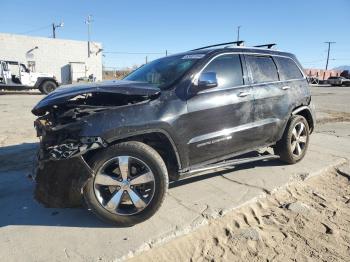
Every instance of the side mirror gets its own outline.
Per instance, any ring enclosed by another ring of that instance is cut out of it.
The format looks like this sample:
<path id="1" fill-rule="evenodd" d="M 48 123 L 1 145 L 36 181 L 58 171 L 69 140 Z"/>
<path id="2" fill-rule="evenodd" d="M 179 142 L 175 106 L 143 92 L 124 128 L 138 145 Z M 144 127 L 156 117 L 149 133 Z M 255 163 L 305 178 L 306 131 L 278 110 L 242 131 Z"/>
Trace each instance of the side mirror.
<path id="1" fill-rule="evenodd" d="M 206 89 L 211 88 L 218 86 L 218 84 L 217 77 L 215 72 L 204 72 L 206 73 L 201 73 L 198 80 L 198 88 L 202 89 Z"/>

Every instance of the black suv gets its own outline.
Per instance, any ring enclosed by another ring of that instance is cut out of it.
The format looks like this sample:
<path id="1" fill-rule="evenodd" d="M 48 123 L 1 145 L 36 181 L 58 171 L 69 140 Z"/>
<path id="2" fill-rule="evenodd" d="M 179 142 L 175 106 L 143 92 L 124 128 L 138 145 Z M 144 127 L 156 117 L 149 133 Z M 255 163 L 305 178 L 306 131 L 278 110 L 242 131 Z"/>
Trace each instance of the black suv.
<path id="1" fill-rule="evenodd" d="M 233 42 L 201 48 L 159 59 L 144 65 L 121 80 L 60 87 L 40 101 L 31 111 L 39 118 L 34 123 L 41 141 L 35 178 L 36 182 L 35 198 L 49 207 L 69 207 L 81 205 L 83 198 L 89 208 L 99 217 L 120 226 L 130 226 L 148 219 L 159 209 L 165 197 L 169 182 L 183 178 L 202 171 L 265 159 L 278 158 L 289 164 L 297 163 L 304 157 L 308 147 L 309 135 L 314 128 L 315 122 L 308 84 L 300 64 L 293 54 L 270 49 L 272 45 L 253 47 L 240 46 L 241 42 Z M 276 154 L 256 154 L 248 153 L 270 145 Z"/>

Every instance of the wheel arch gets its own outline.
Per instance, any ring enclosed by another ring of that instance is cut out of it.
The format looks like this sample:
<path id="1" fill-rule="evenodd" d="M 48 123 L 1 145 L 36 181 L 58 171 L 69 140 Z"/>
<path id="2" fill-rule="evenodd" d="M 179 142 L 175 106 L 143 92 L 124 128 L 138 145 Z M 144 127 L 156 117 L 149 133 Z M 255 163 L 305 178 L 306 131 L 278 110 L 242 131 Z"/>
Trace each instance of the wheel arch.
<path id="1" fill-rule="evenodd" d="M 310 133 L 312 133 L 314 130 L 315 126 L 315 122 L 314 115 L 312 111 L 309 106 L 303 106 L 296 108 L 292 111 L 292 115 L 300 115 L 304 117 L 307 121 L 309 126 Z"/>
<path id="2" fill-rule="evenodd" d="M 34 86 L 35 88 L 39 89 L 42 84 L 46 81 L 53 81 L 57 86 L 59 85 L 56 79 L 52 77 L 38 77 L 36 82 Z"/>
<path id="3" fill-rule="evenodd" d="M 179 152 L 175 143 L 171 136 L 166 131 L 159 129 L 155 130 L 150 130 L 146 132 L 132 134 L 122 138 L 118 138 L 108 143 L 108 146 L 127 141 L 138 141 L 144 143 L 148 145 L 157 151 L 160 155 L 165 163 L 168 170 L 169 178 L 173 180 L 177 180 L 179 176 L 179 171 L 182 167 L 182 163 Z M 104 149 L 99 149 L 91 151 L 84 155 L 84 158 L 91 167 L 91 163 L 89 161 L 93 155 L 99 152 L 99 151 Z"/>

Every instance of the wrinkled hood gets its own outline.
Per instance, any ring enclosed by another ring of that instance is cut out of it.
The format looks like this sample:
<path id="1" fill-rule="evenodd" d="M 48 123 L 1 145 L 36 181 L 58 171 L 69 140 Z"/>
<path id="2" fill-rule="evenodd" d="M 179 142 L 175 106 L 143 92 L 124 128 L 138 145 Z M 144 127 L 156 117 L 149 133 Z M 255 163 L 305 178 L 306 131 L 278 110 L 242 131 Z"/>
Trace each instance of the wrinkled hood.
<path id="1" fill-rule="evenodd" d="M 34 115 L 41 115 L 49 108 L 55 105 L 63 104 L 70 99 L 75 97 L 81 95 L 92 93 L 111 93 L 115 94 L 128 95 L 150 97 L 156 95 L 160 93 L 160 89 L 155 87 L 150 84 L 142 82 L 127 81 L 121 80 L 114 80 L 110 81 L 106 81 L 94 83 L 89 83 L 69 85 L 61 86 L 45 97 L 31 110 Z"/>

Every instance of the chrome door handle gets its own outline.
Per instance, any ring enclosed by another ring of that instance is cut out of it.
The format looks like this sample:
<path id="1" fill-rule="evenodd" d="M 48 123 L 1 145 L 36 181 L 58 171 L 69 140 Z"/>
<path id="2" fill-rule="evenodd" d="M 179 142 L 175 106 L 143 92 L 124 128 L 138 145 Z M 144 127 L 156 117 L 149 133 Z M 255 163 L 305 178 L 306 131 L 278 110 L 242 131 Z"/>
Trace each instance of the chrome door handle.
<path id="1" fill-rule="evenodd" d="M 290 86 L 284 86 L 280 89 L 285 90 L 291 89 L 290 88 Z"/>
<path id="2" fill-rule="evenodd" d="M 241 92 L 237 95 L 240 97 L 244 97 L 250 95 L 250 93 L 248 92 Z"/>

